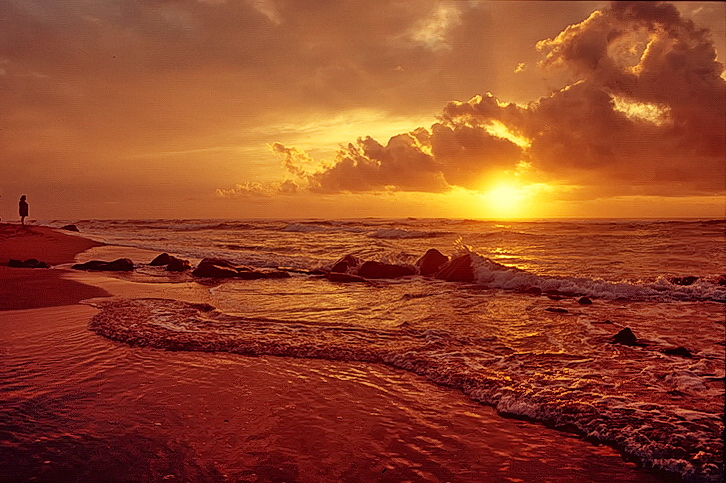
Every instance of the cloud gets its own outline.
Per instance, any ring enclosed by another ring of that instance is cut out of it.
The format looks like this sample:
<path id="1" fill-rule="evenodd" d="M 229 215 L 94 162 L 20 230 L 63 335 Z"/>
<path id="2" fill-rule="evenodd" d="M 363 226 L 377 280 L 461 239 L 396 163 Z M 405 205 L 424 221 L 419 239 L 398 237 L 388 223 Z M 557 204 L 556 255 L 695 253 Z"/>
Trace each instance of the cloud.
<path id="1" fill-rule="evenodd" d="M 385 145 L 367 136 L 340 148 L 333 162 L 313 172 L 296 172 L 291 161 L 287 167 L 311 189 L 326 192 L 392 190 L 438 192 L 457 187 L 480 189 L 484 180 L 493 173 L 513 170 L 525 160 L 540 177 L 565 186 L 585 186 L 578 196 L 633 195 L 689 196 L 723 193 L 726 186 L 724 176 L 726 85 L 710 32 L 685 19 L 673 5 L 662 2 L 614 2 L 579 23 L 568 26 L 555 37 L 540 41 L 536 48 L 543 54 L 539 69 L 567 72 L 571 80 L 564 87 L 525 105 L 502 102 L 489 92 L 464 102 L 450 101 L 432 126 L 392 137 Z"/>

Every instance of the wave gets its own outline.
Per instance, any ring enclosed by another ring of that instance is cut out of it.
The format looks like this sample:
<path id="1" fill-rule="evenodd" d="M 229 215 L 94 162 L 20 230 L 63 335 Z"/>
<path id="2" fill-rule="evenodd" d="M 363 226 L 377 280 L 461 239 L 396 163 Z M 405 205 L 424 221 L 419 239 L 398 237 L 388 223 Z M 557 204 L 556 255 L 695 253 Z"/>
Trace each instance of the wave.
<path id="1" fill-rule="evenodd" d="M 685 409 L 672 401 L 666 392 L 678 389 L 689 390 L 682 385 L 704 387 L 703 379 L 687 361 L 663 361 L 662 354 L 626 348 L 627 357 L 613 358 L 614 347 L 593 341 L 593 349 L 586 354 L 555 352 L 518 352 L 505 345 L 496 337 L 457 336 L 446 330 L 420 329 L 404 324 L 396 328 L 379 329 L 330 323 L 274 320 L 269 318 L 248 318 L 226 314 L 207 304 L 197 304 L 165 299 L 135 299 L 97 302 L 99 310 L 90 323 L 91 330 L 108 338 L 132 345 L 170 350 L 231 352 L 246 355 L 266 355 L 380 363 L 419 374 L 434 382 L 458 389 L 473 399 L 493 406 L 503 413 L 544 421 L 560 428 L 573 429 L 585 436 L 615 446 L 648 466 L 678 473 L 694 481 L 719 482 L 723 475 L 721 455 L 722 447 L 719 406 Z M 623 394 L 617 380 L 623 374 L 648 390 L 634 398 Z M 668 362 L 671 375 L 662 380 L 640 366 L 661 367 Z M 700 388 L 695 400 L 700 401 L 707 392 Z"/>
<path id="2" fill-rule="evenodd" d="M 682 301 L 697 300 L 726 302 L 726 287 L 704 278 L 698 279 L 691 285 L 686 286 L 674 284 L 665 277 L 659 276 L 656 281 L 647 283 L 617 282 L 581 277 L 558 277 L 542 276 L 513 267 L 509 267 L 495 262 L 481 255 L 470 253 L 477 284 L 487 288 L 523 291 L 534 287 L 544 292 L 556 292 L 564 294 L 584 296 L 614 300 L 615 299 L 668 301 Z"/>
<path id="3" fill-rule="evenodd" d="M 391 228 L 387 229 L 380 229 L 374 232 L 368 234 L 368 237 L 380 239 L 406 239 L 429 238 L 451 235 L 453 232 L 443 231 L 424 231 Z"/>

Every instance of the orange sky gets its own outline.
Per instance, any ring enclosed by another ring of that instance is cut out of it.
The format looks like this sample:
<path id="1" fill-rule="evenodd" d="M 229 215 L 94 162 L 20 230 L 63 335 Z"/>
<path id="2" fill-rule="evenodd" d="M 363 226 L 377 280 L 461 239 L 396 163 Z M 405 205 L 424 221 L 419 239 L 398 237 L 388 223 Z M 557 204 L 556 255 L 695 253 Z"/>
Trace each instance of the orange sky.
<path id="1" fill-rule="evenodd" d="M 68 0 L 0 0 L 0 218 L 16 219 L 19 194 L 28 194 L 31 219 L 138 218 L 425 217 L 499 218 L 522 217 L 723 217 L 726 191 L 725 158 L 726 75 L 723 69 L 725 7 L 719 2 L 632 3 L 628 2 L 407 1 L 181 0 Z"/>

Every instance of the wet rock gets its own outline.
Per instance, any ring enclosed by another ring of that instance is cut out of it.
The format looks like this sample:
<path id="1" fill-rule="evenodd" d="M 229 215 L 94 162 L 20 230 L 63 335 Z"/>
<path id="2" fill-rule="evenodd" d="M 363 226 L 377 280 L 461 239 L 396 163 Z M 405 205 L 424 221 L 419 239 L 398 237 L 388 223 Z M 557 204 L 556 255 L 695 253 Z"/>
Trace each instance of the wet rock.
<path id="1" fill-rule="evenodd" d="M 417 272 L 411 267 L 400 265 L 387 264 L 385 263 L 374 261 L 366 261 L 358 270 L 357 275 L 361 277 L 371 279 L 392 278 L 396 278 L 413 275 Z"/>
<path id="2" fill-rule="evenodd" d="M 423 256 L 416 261 L 416 265 L 419 269 L 419 273 L 424 276 L 432 275 L 439 271 L 449 260 L 449 257 L 444 255 L 436 249 L 429 249 Z"/>
<path id="3" fill-rule="evenodd" d="M 692 285 L 695 281 L 697 281 L 699 277 L 693 276 L 686 276 L 684 277 L 674 277 L 669 279 L 669 280 L 672 284 L 684 286 Z"/>
<path id="4" fill-rule="evenodd" d="M 578 303 L 584 305 L 590 305 L 593 303 L 591 299 L 587 297 L 580 297 L 582 298 L 578 299 Z"/>
<path id="5" fill-rule="evenodd" d="M 168 253 L 162 253 L 152 260 L 149 264 L 151 266 L 161 266 L 168 265 L 170 262 L 172 258 Z"/>
<path id="6" fill-rule="evenodd" d="M 450 281 L 472 282 L 476 279 L 473 269 L 471 256 L 470 254 L 466 254 L 453 259 L 443 265 L 439 271 L 434 276 L 435 278 Z"/>
<path id="7" fill-rule="evenodd" d="M 678 356 L 686 358 L 692 358 L 693 354 L 687 349 L 681 346 L 674 348 L 669 348 L 662 351 L 664 354 L 669 355 Z"/>
<path id="8" fill-rule="evenodd" d="M 36 259 L 30 259 L 23 261 L 12 259 L 10 259 L 7 264 L 8 267 L 23 268 L 50 268 L 49 264 L 45 262 L 42 262 Z"/>
<path id="9" fill-rule="evenodd" d="M 291 278 L 291 276 L 289 272 L 281 270 L 269 270 L 271 271 L 266 271 L 264 272 L 267 278 L 281 279 L 282 278 Z"/>
<path id="10" fill-rule="evenodd" d="M 715 283 L 718 285 L 722 286 L 726 286 L 726 273 L 725 275 L 721 275 L 716 279 Z"/>
<path id="11" fill-rule="evenodd" d="M 332 267 L 330 271 L 336 273 L 345 273 L 359 264 L 359 260 L 354 256 L 348 254 L 336 262 Z"/>
<path id="12" fill-rule="evenodd" d="M 193 271 L 192 275 L 197 277 L 220 278 L 232 278 L 238 276 L 238 271 L 231 263 L 224 260 L 211 258 L 204 258 Z"/>
<path id="13" fill-rule="evenodd" d="M 94 260 L 81 264 L 72 265 L 72 268 L 77 270 L 100 271 L 132 271 L 134 268 L 134 263 L 130 259 L 122 258 L 109 262 Z"/>
<path id="14" fill-rule="evenodd" d="M 547 311 L 557 313 L 569 313 L 569 311 L 565 309 L 561 308 L 553 307 L 549 307 L 545 309 Z"/>
<path id="15" fill-rule="evenodd" d="M 345 273 L 331 272 L 324 276 L 327 279 L 334 282 L 350 283 L 351 282 L 361 282 L 366 283 L 367 281 L 365 278 L 358 276 Z"/>
<path id="16" fill-rule="evenodd" d="M 625 345 L 632 346 L 641 345 L 637 343 L 637 338 L 631 330 L 631 329 L 626 327 L 613 336 L 611 342 L 620 344 Z"/>
<path id="17" fill-rule="evenodd" d="M 181 259 L 171 256 L 166 268 L 167 271 L 182 272 L 191 269 L 191 265 L 189 261 L 184 259 Z"/>
<path id="18" fill-rule="evenodd" d="M 76 225 L 72 224 L 70 224 L 62 227 L 61 229 L 75 232 L 79 232 L 79 230 Z"/>

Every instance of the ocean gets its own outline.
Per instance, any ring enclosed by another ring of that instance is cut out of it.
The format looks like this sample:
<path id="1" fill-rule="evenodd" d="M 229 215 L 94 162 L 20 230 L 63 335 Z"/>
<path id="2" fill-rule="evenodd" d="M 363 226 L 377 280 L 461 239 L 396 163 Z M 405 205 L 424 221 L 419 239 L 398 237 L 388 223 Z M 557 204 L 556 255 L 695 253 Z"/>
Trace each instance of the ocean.
<path id="1" fill-rule="evenodd" d="M 639 468 L 658 470 L 647 474 L 615 477 L 615 481 L 667 481 L 670 474 L 691 482 L 723 480 L 724 318 L 726 259 L 723 220 L 576 220 L 503 222 L 443 219 L 367 219 L 341 220 L 55 220 L 38 223 L 55 227 L 74 222 L 83 236 L 129 249 L 137 269 L 116 277 L 138 284 L 192 286 L 205 293 L 204 305 L 167 296 L 89 301 L 100 311 L 92 320 L 94 350 L 108 355 L 102 370 L 112 372 L 113 351 L 131 367 L 185 374 L 168 387 L 186 384 L 205 388 L 202 405 L 210 405 L 226 391 L 209 381 L 232 376 L 225 371 L 239 363 L 271 380 L 279 377 L 302 393 L 271 396 L 260 404 L 281 406 L 275 418 L 287 418 L 284 407 L 297 407 L 313 386 L 318 397 L 325 383 L 309 379 L 333 378 L 351 385 L 348 403 L 326 403 L 312 396 L 308 404 L 323 413 L 353 405 L 355 391 L 376 390 L 382 397 L 378 405 L 363 404 L 359 411 L 379 414 L 411 407 L 437 421 L 418 433 L 413 422 L 392 415 L 384 438 L 419 438 L 412 448 L 435 461 L 413 473 L 402 473 L 411 440 L 397 453 L 391 445 L 366 450 L 389 458 L 377 466 L 362 458 L 358 470 L 329 455 L 317 465 L 304 458 L 322 451 L 309 441 L 259 470 L 262 457 L 254 458 L 258 473 L 234 472 L 229 463 L 212 464 L 216 456 L 203 457 L 204 465 L 187 468 L 188 481 L 330 481 L 331 475 L 342 481 L 514 481 L 518 480 L 435 468 L 463 456 L 432 455 L 446 446 L 444 429 L 433 435 L 431 427 L 461 424 L 471 441 L 452 445 L 477 453 L 492 435 L 482 435 L 476 415 L 463 422 L 459 418 L 493 408 L 512 423 L 547 429 L 550 439 L 584 440 L 586 446 L 608 445 Z M 476 277 L 472 283 L 452 282 L 419 276 L 373 280 L 369 283 L 334 283 L 316 274 L 349 253 L 362 260 L 412 265 L 431 247 L 446 255 L 471 254 Z M 205 280 L 147 265 L 155 254 L 165 252 L 191 261 L 193 265 L 208 256 L 255 268 L 284 268 L 290 278 L 249 280 Z M 361 441 L 331 444 L 344 434 L 371 430 L 350 424 L 341 433 L 322 424 L 313 431 L 323 447 L 365 446 Z M 581 465 L 592 481 L 613 481 L 612 469 L 592 469 L 594 457 Z M 521 481 L 581 481 L 574 470 L 559 477 L 519 475 Z M 612 343 L 612 337 L 627 327 L 638 337 L 635 346 Z M 269 421 L 249 422 L 266 446 L 268 455 L 274 436 L 262 429 Z M 196 446 L 175 456 L 187 462 L 205 451 Z M 84 260 L 112 253 L 106 246 L 83 253 Z M 153 388 L 141 384 L 140 394 L 124 393 L 122 398 L 140 398 Z M 228 460 L 249 458 L 249 439 L 243 449 Z M 517 457 L 509 452 L 498 465 L 515 465 Z M 265 372 L 263 361 L 275 360 L 277 369 Z M 411 457 L 408 470 L 421 464 Z M 142 349 L 135 354 L 124 341 Z M 31 451 L 21 444 L 12 451 Z M 237 387 L 250 398 L 249 387 Z M 270 477 L 273 466 L 283 473 Z M 131 437 L 122 446 L 136 445 Z"/>

